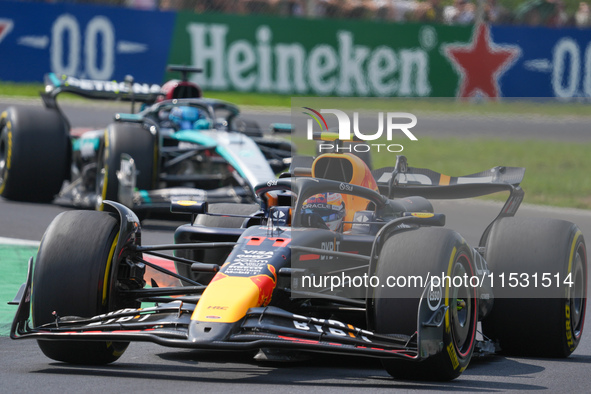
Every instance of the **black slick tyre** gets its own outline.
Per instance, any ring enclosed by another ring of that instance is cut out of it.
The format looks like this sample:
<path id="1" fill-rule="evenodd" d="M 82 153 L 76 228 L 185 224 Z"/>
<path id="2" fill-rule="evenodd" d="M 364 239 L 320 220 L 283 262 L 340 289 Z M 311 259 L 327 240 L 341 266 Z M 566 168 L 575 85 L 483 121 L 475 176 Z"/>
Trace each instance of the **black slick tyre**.
<path id="1" fill-rule="evenodd" d="M 136 169 L 136 188 L 143 190 L 150 190 L 154 188 L 157 180 L 158 146 L 153 135 L 141 125 L 133 123 L 114 123 L 107 127 L 99 154 L 96 190 L 98 195 L 97 210 L 103 210 L 102 201 L 109 200 L 118 201 L 119 183 L 117 173 L 121 168 L 121 154 L 127 154 L 133 158 Z"/>
<path id="2" fill-rule="evenodd" d="M 587 261 L 585 241 L 581 232 L 574 224 L 563 220 L 532 218 L 506 218 L 495 223 L 488 238 L 485 257 L 495 280 L 495 299 L 493 308 L 482 324 L 484 335 L 497 341 L 505 354 L 535 357 L 567 357 L 575 350 L 581 339 L 585 319 L 587 278 Z M 504 286 L 500 281 L 504 276 Z"/>
<path id="3" fill-rule="evenodd" d="M 0 115 L 0 195 L 10 200 L 36 202 L 50 202 L 60 190 L 68 170 L 69 142 L 67 127 L 57 111 L 43 108 L 31 107 L 10 107 Z"/>
<path id="4" fill-rule="evenodd" d="M 35 326 L 55 322 L 54 312 L 60 317 L 90 317 L 105 313 L 124 306 L 116 305 L 112 296 L 110 279 L 113 268 L 113 255 L 118 238 L 118 222 L 113 214 L 90 211 L 67 211 L 57 216 L 47 229 L 40 246 L 33 271 L 32 319 Z M 38 340 L 39 346 L 45 355 L 54 360 L 77 364 L 106 364 L 117 360 L 127 348 L 128 342 L 72 341 L 60 341 Z M 125 305 L 131 307 L 140 305 Z"/>
<path id="5" fill-rule="evenodd" d="M 475 288 L 464 284 L 456 287 L 452 281 L 444 281 L 443 285 L 435 291 L 434 310 L 443 305 L 449 307 L 444 315 L 442 345 L 438 352 L 419 362 L 399 359 L 383 359 L 382 363 L 387 372 L 396 379 L 413 380 L 448 381 L 457 378 L 468 366 L 475 346 L 478 315 L 478 300 Z M 451 230 L 440 228 L 421 228 L 392 235 L 384 244 L 380 253 L 374 274 L 380 279 L 380 283 L 387 283 L 387 277 L 405 278 L 447 275 L 451 278 L 475 275 L 471 250 L 459 234 Z M 399 334 L 411 336 L 417 331 L 417 317 L 420 298 L 424 288 L 417 286 L 396 287 L 385 286 L 374 288 L 373 306 L 370 310 L 369 322 L 376 332 L 383 334 Z"/>

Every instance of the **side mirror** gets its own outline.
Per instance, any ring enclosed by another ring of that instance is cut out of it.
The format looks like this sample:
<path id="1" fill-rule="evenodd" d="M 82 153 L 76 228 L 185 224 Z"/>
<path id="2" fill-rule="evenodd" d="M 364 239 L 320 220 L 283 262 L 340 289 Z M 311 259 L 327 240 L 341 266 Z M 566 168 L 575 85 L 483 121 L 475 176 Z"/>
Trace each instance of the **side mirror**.
<path id="1" fill-rule="evenodd" d="M 116 113 L 114 117 L 115 121 L 120 122 L 141 123 L 142 123 L 144 118 L 140 115 L 136 114 L 122 113 Z"/>
<path id="2" fill-rule="evenodd" d="M 171 201 L 170 210 L 173 213 L 182 213 L 195 215 L 199 214 L 203 214 L 207 213 L 208 203 L 206 202 L 200 202 L 188 200 L 178 200 L 176 201 Z"/>
<path id="3" fill-rule="evenodd" d="M 412 222 L 415 224 L 429 226 L 444 226 L 446 218 L 445 214 L 440 214 L 421 212 L 404 212 L 402 216 L 405 217 L 411 217 L 417 220 Z"/>
<path id="4" fill-rule="evenodd" d="M 286 123 L 272 123 L 270 127 L 272 132 L 274 133 L 283 134 L 290 134 L 294 131 L 293 126 L 292 124 Z"/>

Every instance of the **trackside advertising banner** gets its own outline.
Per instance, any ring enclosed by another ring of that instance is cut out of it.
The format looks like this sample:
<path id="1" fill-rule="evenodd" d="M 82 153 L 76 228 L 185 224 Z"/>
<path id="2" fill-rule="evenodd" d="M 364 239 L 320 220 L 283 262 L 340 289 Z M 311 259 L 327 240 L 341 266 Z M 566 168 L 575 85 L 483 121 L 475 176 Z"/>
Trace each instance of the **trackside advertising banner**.
<path id="1" fill-rule="evenodd" d="M 472 28 L 436 27 L 414 24 L 395 25 L 373 22 L 346 22 L 334 20 L 313 20 L 226 16 L 202 16 L 181 12 L 178 16 L 170 61 L 188 63 L 204 68 L 205 74 L 193 76 L 205 89 L 269 92 L 301 95 L 306 94 L 356 96 L 448 96 L 456 90 L 457 76 L 452 65 L 440 50 L 441 42 L 464 42 L 469 40 Z"/>
<path id="2" fill-rule="evenodd" d="M 507 26 L 444 26 L 413 24 L 392 24 L 366 21 L 318 20 L 273 17 L 137 11 L 128 9 L 67 4 L 46 4 L 3 1 L 0 10 L 0 81 L 40 81 L 48 71 L 87 79 L 118 80 L 131 73 L 139 83 L 161 83 L 167 78 L 179 76 L 165 73 L 165 64 L 189 64 L 202 67 L 205 73 L 192 77 L 207 90 L 281 93 L 288 95 L 412 97 L 591 97 L 591 35 L 589 30 L 536 28 Z"/>
<path id="3" fill-rule="evenodd" d="M 53 72 L 80 78 L 103 80 L 121 80 L 129 73 L 138 81 L 149 83 L 161 83 L 165 69 L 175 17 L 174 13 L 135 11 L 123 8 L 101 7 L 78 5 L 64 3 L 54 4 L 2 1 L 0 8 L 0 81 L 42 81 L 44 73 Z"/>

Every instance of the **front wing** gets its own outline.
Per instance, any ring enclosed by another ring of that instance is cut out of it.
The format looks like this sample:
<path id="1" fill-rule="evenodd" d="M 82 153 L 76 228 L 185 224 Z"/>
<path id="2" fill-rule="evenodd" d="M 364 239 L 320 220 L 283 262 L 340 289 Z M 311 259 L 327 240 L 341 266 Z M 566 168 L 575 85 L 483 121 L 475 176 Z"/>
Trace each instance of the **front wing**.
<path id="1" fill-rule="evenodd" d="M 434 312 L 429 309 L 426 302 L 420 301 L 417 332 L 411 336 L 378 334 L 334 320 L 318 319 L 294 314 L 275 307 L 261 307 L 249 309 L 244 318 L 235 323 L 207 323 L 190 320 L 198 298 L 185 298 L 151 308 L 125 309 L 89 318 L 69 317 L 57 317 L 54 322 L 31 328 L 29 316 L 30 306 L 32 258 L 29 263 L 29 273 L 10 332 L 11 339 L 23 339 L 105 341 L 145 341 L 171 347 L 212 350 L 250 350 L 264 348 L 299 349 L 305 351 L 334 353 L 383 358 L 398 358 L 419 361 L 437 353 L 442 349 L 443 321 L 447 307 L 443 306 Z"/>

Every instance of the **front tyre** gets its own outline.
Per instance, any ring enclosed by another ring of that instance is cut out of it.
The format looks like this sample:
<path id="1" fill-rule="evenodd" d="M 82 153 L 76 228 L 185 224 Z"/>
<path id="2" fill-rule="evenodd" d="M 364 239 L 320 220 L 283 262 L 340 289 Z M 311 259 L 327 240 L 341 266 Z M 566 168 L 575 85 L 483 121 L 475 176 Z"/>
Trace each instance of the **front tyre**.
<path id="1" fill-rule="evenodd" d="M 388 278 L 412 278 L 443 275 L 452 278 L 429 295 L 435 311 L 441 304 L 448 307 L 443 323 L 443 335 L 441 345 L 437 353 L 420 362 L 395 359 L 385 359 L 381 362 L 389 374 L 398 379 L 447 381 L 457 378 L 469 364 L 475 346 L 478 314 L 478 299 L 475 288 L 464 281 L 458 286 L 459 281 L 453 281 L 453 278 L 475 275 L 472 252 L 461 236 L 453 231 L 441 228 L 421 228 L 393 235 L 385 242 L 380 254 L 374 274 L 380 279 L 380 283 L 387 283 Z M 420 299 L 423 289 L 419 285 L 402 287 L 376 287 L 373 296 L 373 304 L 368 317 L 376 332 L 384 334 L 400 334 L 411 336 L 417 331 L 417 319 Z"/>
<path id="2" fill-rule="evenodd" d="M 33 272 L 32 313 L 34 327 L 55 321 L 54 312 L 61 317 L 71 316 L 90 317 L 105 313 L 124 306 L 116 304 L 112 294 L 111 273 L 117 268 L 113 266 L 113 256 L 118 239 L 118 221 L 113 214 L 89 211 L 67 211 L 57 216 L 47 229 L 40 246 Z M 128 342 L 72 341 L 57 341 L 39 340 L 38 344 L 45 355 L 54 360 L 77 364 L 106 364 L 117 360 L 128 346 Z M 127 304 L 130 308 L 140 306 Z"/>

